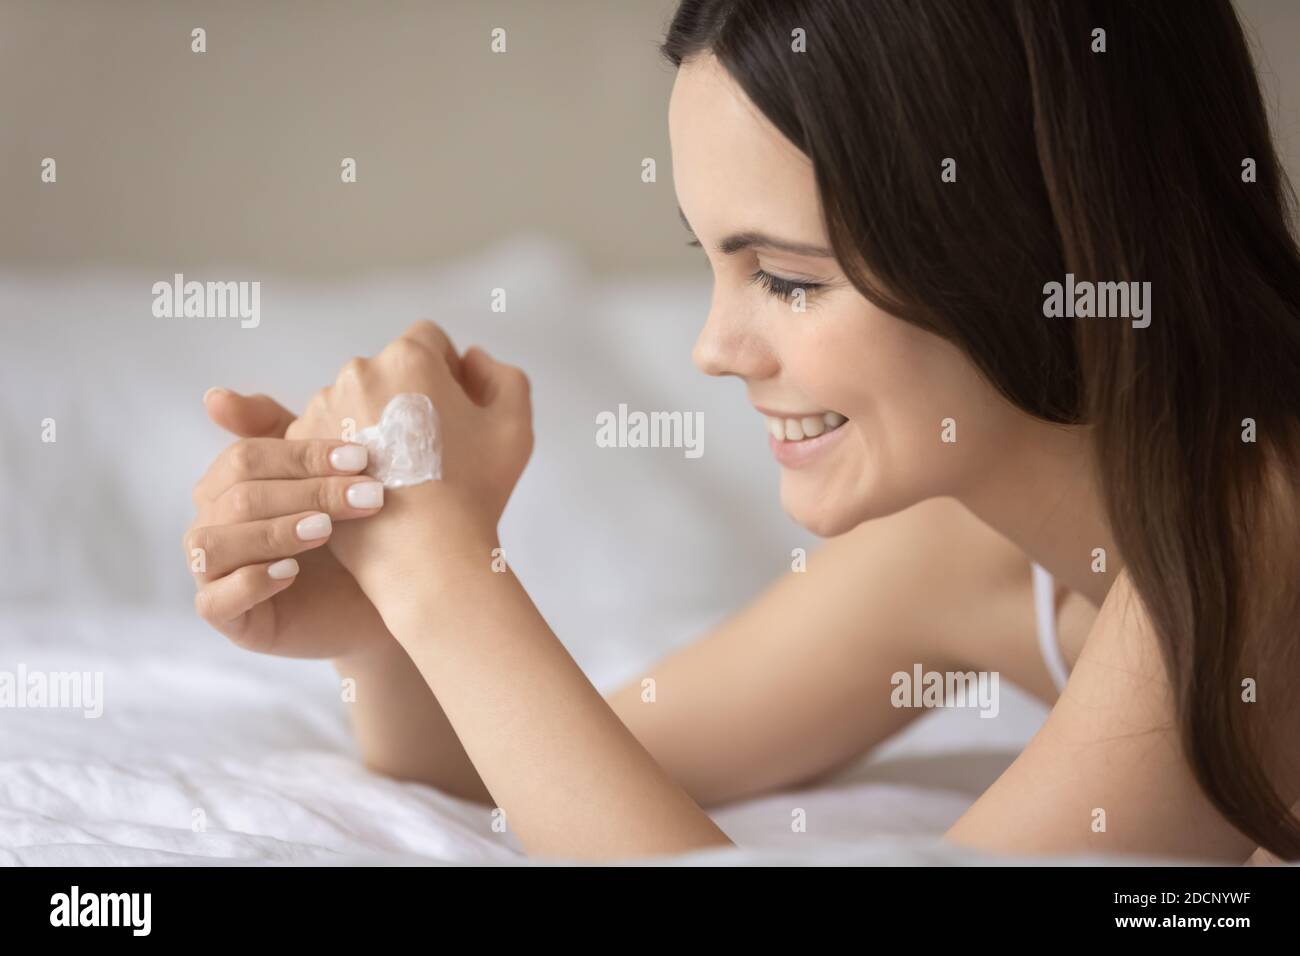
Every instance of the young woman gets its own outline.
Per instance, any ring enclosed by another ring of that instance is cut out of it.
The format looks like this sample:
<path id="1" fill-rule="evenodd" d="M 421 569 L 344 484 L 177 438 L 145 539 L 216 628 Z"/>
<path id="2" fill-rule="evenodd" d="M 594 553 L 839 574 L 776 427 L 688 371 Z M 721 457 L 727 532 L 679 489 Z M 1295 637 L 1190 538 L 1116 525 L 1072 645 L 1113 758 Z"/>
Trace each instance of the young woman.
<path id="1" fill-rule="evenodd" d="M 1297 455 L 1300 412 L 1300 268 L 1287 193 L 1241 28 L 1227 0 L 1174 4 L 800 0 L 685 0 L 664 46 L 678 72 L 668 115 L 679 209 L 715 272 L 715 295 L 693 358 L 705 373 L 741 377 L 782 468 L 782 506 L 808 529 L 832 539 L 814 559 L 715 632 L 654 668 L 660 700 L 645 706 L 634 684 L 602 700 L 509 574 L 493 570 L 497 520 L 532 448 L 528 386 L 522 373 L 472 349 L 460 356 L 439 328 L 422 322 L 371 360 L 353 360 L 298 418 L 268 399 L 217 391 L 205 398 L 211 418 L 241 436 L 195 488 L 198 515 L 185 543 L 209 555 L 197 596 L 200 614 L 243 647 L 278 654 L 330 657 L 359 684 L 355 731 L 370 767 L 499 806 L 530 853 L 599 858 L 678 852 L 727 842 L 700 806 L 810 781 L 885 739 L 917 711 L 892 707 L 890 675 L 901 668 L 998 671 L 1055 704 L 1026 750 L 948 832 L 954 842 L 1003 851 L 1144 853 L 1243 862 L 1260 846 L 1286 859 L 1300 858 L 1300 708 L 1296 688 Z M 430 395 L 445 426 L 445 479 L 384 494 L 337 436 L 342 419 L 371 422 L 394 393 Z M 1028 609 L 1031 562 L 1040 596 L 1037 636 Z"/>

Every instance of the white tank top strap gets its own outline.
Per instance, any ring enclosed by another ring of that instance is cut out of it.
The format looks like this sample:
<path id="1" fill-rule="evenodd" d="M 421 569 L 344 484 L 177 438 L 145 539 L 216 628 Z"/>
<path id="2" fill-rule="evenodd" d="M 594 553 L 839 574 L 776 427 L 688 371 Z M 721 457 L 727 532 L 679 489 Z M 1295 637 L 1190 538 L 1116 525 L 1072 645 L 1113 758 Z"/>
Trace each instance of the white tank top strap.
<path id="1" fill-rule="evenodd" d="M 1069 676 L 1069 669 L 1061 651 L 1057 634 L 1055 600 L 1055 584 L 1052 575 L 1036 563 L 1032 562 L 1033 588 L 1038 641 L 1047 668 L 1059 692 L 1063 691 Z"/>

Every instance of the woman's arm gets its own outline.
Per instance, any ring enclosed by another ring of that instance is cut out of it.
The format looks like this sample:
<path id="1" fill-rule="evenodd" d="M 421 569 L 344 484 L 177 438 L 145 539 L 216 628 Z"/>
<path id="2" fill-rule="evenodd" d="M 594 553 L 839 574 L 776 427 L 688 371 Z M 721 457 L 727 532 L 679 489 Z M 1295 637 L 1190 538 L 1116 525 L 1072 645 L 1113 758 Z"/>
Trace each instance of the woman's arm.
<path id="1" fill-rule="evenodd" d="M 354 735 L 363 763 L 371 770 L 397 779 L 424 783 L 459 798 L 490 805 L 493 801 L 426 681 L 404 648 L 385 631 L 386 640 L 381 646 L 331 661 L 340 679 L 356 681 L 355 699 L 348 705 Z"/>
<path id="2" fill-rule="evenodd" d="M 924 711 L 893 706 L 891 675 L 912 672 L 915 664 L 939 672 L 974 669 L 963 663 L 973 657 L 1005 663 L 1002 677 L 1030 686 L 1036 660 L 1029 588 L 1029 564 L 1020 551 L 952 499 L 931 499 L 891 516 L 873 520 L 826 542 L 808 557 L 805 570 L 787 573 L 748 606 L 708 634 L 642 671 L 657 682 L 655 703 L 643 702 L 639 677 L 608 697 L 611 705 L 646 748 L 705 807 L 809 783 L 859 757 L 899 731 Z"/>
<path id="3" fill-rule="evenodd" d="M 609 706 L 659 765 L 704 807 L 811 781 L 872 749 L 919 715 L 919 709 L 890 706 L 890 676 L 921 662 L 929 670 L 971 669 L 962 663 L 973 655 L 1006 662 L 1003 677 L 1031 683 L 1009 663 L 1034 652 L 1026 560 L 1018 549 L 950 499 L 935 499 L 860 526 L 813 551 L 804 570 L 786 573 L 752 603 L 697 640 L 666 655 L 605 698 Z M 380 652 L 334 662 L 340 675 L 358 680 L 358 696 L 351 708 L 357 738 L 365 763 L 378 772 L 425 783 L 464 798 L 490 804 L 491 797 L 422 675 L 400 644 L 389 640 Z M 643 699 L 642 678 L 654 677 L 657 693 L 652 703 Z"/>
<path id="4" fill-rule="evenodd" d="M 436 697 L 496 804 L 505 811 L 507 824 L 531 853 L 584 858 L 614 858 L 678 852 L 729 843 L 724 834 L 649 754 L 595 690 L 544 621 L 511 571 L 492 571 L 493 540 L 463 538 L 449 547 L 446 525 L 427 529 L 440 543 L 426 553 L 459 556 L 453 560 L 434 558 L 423 581 L 395 580 L 376 586 L 372 597 Z"/>
<path id="5" fill-rule="evenodd" d="M 497 522 L 532 450 L 530 387 L 523 373 L 471 348 L 458 362 L 446 336 L 430 322 L 417 323 L 375 358 L 349 361 L 332 386 L 319 392 L 285 434 L 290 438 L 335 435 L 343 422 L 377 422 L 391 397 L 405 393 L 427 394 L 437 412 L 444 457 L 441 479 L 395 490 L 385 497 L 382 521 L 338 529 L 329 545 L 418 667 L 510 826 L 530 852 L 603 858 L 673 852 L 728 843 L 727 838 L 641 746 L 576 667 L 511 573 L 492 570 Z"/>

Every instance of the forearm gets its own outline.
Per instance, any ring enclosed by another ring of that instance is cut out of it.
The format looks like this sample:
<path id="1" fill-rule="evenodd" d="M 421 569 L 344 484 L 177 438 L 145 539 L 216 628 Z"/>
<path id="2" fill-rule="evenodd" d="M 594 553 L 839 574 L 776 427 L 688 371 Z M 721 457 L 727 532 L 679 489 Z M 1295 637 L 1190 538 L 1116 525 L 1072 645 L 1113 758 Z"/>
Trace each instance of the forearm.
<path id="1" fill-rule="evenodd" d="M 332 662 L 341 679 L 355 681 L 355 698 L 347 704 L 356 740 L 367 768 L 396 778 L 428 784 L 457 797 L 488 804 L 492 799 L 422 675 L 401 645 L 386 634 L 374 647 L 347 657 L 336 658 Z"/>
<path id="2" fill-rule="evenodd" d="M 460 561 L 453 574 L 437 574 L 443 583 L 438 588 L 396 587 L 375 602 L 439 702 L 508 824 L 530 853 L 575 858 L 614 858 L 681 852 L 730 842 L 680 786 L 657 764 L 604 701 L 549 628 L 513 574 L 492 572 L 485 547 L 483 561 Z"/>

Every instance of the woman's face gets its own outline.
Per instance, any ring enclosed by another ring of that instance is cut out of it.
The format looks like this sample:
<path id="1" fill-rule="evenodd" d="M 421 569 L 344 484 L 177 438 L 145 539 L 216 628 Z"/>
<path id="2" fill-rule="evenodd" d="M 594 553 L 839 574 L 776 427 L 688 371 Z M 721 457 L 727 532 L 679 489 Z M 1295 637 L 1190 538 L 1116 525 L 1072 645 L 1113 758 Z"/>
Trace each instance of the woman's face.
<path id="1" fill-rule="evenodd" d="M 708 257 L 715 279 L 710 311 L 694 350 L 694 361 L 707 374 L 741 377 L 756 411 L 755 436 L 766 432 L 780 466 L 783 508 L 802 525 L 820 535 L 837 535 L 868 519 L 889 514 L 932 496 L 959 494 L 967 479 L 987 473 L 995 455 L 1004 453 L 1021 416 L 997 396 L 958 349 L 938 337 L 888 315 L 870 303 L 848 281 L 831 253 L 810 161 L 761 115 L 714 57 L 700 55 L 682 65 L 675 81 L 669 116 L 676 192 L 683 216 Z M 945 418 L 954 420 L 956 442 L 943 442 Z"/>

